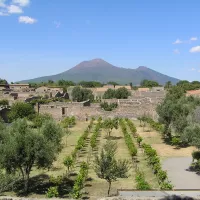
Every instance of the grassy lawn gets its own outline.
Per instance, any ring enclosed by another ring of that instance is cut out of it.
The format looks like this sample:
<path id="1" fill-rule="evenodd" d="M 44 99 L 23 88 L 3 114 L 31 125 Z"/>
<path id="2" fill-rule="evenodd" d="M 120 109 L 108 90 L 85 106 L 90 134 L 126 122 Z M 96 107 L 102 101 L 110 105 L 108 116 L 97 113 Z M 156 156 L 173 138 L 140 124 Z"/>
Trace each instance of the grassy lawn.
<path id="1" fill-rule="evenodd" d="M 143 137 L 145 143 L 151 144 L 154 149 L 156 149 L 156 150 L 162 159 L 164 159 L 170 157 L 178 157 L 191 156 L 191 153 L 196 149 L 193 147 L 189 147 L 177 149 L 176 147 L 166 144 L 162 138 L 162 135 L 156 131 L 153 130 L 146 126 L 144 131 L 142 126 L 141 128 L 140 126 L 140 122 L 138 121 L 134 121 L 135 126 L 136 125 L 139 135 Z M 147 130 L 150 130 L 150 132 L 147 132 Z"/>

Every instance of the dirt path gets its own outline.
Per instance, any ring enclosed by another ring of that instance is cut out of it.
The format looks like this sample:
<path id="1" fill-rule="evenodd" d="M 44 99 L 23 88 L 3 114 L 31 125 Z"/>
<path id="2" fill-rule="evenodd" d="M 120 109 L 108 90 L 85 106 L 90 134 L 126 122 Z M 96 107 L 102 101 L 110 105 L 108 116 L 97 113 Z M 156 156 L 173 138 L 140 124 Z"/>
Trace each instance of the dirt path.
<path id="1" fill-rule="evenodd" d="M 175 158 L 167 158 L 167 159 L 163 161 L 163 169 L 167 170 L 169 179 L 172 183 L 174 185 L 174 189 L 200 189 L 200 176 L 198 175 L 194 172 L 189 171 L 188 169 L 192 161 L 192 158 L 190 157 L 177 157 Z"/>

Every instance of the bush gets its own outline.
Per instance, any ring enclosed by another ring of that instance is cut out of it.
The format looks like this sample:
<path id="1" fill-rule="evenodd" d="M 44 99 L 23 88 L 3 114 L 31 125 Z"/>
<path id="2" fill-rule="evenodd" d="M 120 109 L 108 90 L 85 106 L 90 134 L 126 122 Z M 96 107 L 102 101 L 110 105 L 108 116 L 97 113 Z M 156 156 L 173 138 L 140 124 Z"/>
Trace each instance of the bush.
<path id="1" fill-rule="evenodd" d="M 136 189 L 141 190 L 150 190 L 151 188 L 150 184 L 145 180 L 145 177 L 143 173 L 139 171 L 137 171 L 135 181 L 136 179 L 137 186 L 136 184 Z"/>
<path id="2" fill-rule="evenodd" d="M 182 143 L 181 142 L 180 138 L 176 137 L 173 137 L 171 141 L 171 144 L 174 146 L 178 146 Z"/>
<path id="3" fill-rule="evenodd" d="M 106 111 L 111 111 L 118 107 L 118 104 L 117 103 L 113 103 L 109 104 L 106 102 L 104 102 L 100 104 L 101 108 L 105 110 Z"/>
<path id="4" fill-rule="evenodd" d="M 7 99 L 3 99 L 1 100 L 0 101 L 0 106 L 8 106 L 9 104 L 8 100 Z"/>
<path id="5" fill-rule="evenodd" d="M 200 151 L 194 151 L 192 154 L 193 160 L 198 160 L 196 161 L 200 160 Z"/>
<path id="6" fill-rule="evenodd" d="M 58 197 L 59 193 L 58 195 L 58 187 L 57 186 L 55 187 L 50 187 L 46 193 L 46 197 L 49 198 Z"/>

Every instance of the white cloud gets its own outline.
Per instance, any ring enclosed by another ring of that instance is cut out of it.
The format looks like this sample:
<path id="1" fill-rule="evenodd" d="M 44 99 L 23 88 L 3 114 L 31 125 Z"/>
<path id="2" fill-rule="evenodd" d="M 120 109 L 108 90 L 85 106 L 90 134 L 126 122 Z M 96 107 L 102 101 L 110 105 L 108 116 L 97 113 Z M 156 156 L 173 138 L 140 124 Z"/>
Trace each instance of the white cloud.
<path id="1" fill-rule="evenodd" d="M 200 73 L 200 70 L 197 71 Z"/>
<path id="2" fill-rule="evenodd" d="M 16 14 L 23 13 L 23 9 L 22 11 L 21 7 L 15 5 L 11 5 L 7 7 L 8 11 L 8 13 L 12 14 Z"/>
<path id="3" fill-rule="evenodd" d="M 184 42 L 179 39 L 178 39 L 172 44 L 180 44 Z"/>
<path id="4" fill-rule="evenodd" d="M 191 39 L 190 37 L 190 41 L 197 41 L 199 39 L 196 37 L 192 37 Z"/>
<path id="5" fill-rule="evenodd" d="M 200 52 L 200 46 L 195 46 L 197 47 L 193 47 L 190 49 L 190 53 L 195 53 Z"/>
<path id="6" fill-rule="evenodd" d="M 57 29 L 58 28 L 61 26 L 61 22 L 57 21 L 55 21 L 53 22 Z"/>
<path id="7" fill-rule="evenodd" d="M 13 5 L 14 4 L 18 4 L 20 6 L 25 7 L 23 6 L 28 6 L 30 4 L 30 0 L 12 0 Z"/>
<path id="8" fill-rule="evenodd" d="M 191 71 L 196 71 L 196 69 L 195 68 L 191 68 Z"/>
<path id="9" fill-rule="evenodd" d="M 20 22 L 18 23 L 32 24 L 36 23 L 38 21 L 36 19 L 26 16 L 20 16 L 18 20 Z"/>
<path id="10" fill-rule="evenodd" d="M 177 49 L 175 49 L 173 50 L 174 54 L 180 54 L 180 51 Z"/>

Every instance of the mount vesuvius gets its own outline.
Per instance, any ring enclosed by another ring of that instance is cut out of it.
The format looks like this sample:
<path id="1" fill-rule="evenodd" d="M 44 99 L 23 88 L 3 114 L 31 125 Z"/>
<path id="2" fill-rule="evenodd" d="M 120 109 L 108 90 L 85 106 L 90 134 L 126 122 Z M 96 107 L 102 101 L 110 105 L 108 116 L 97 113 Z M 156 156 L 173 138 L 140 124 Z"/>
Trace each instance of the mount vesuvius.
<path id="1" fill-rule="evenodd" d="M 164 84 L 168 81 L 170 81 L 174 84 L 178 82 L 179 80 L 175 78 L 165 75 L 146 67 L 139 67 L 135 69 L 130 69 L 113 66 L 113 65 L 101 59 L 95 59 L 88 61 L 84 61 L 72 68 L 62 73 L 50 76 L 46 76 L 28 80 L 20 81 L 22 83 L 45 82 L 49 80 L 57 81 L 62 79 L 76 82 L 83 81 L 98 81 L 104 83 L 108 82 L 109 81 L 114 81 L 123 84 L 127 84 L 131 82 L 135 85 L 139 85 L 141 81 L 145 79 L 157 81 L 160 84 Z"/>

